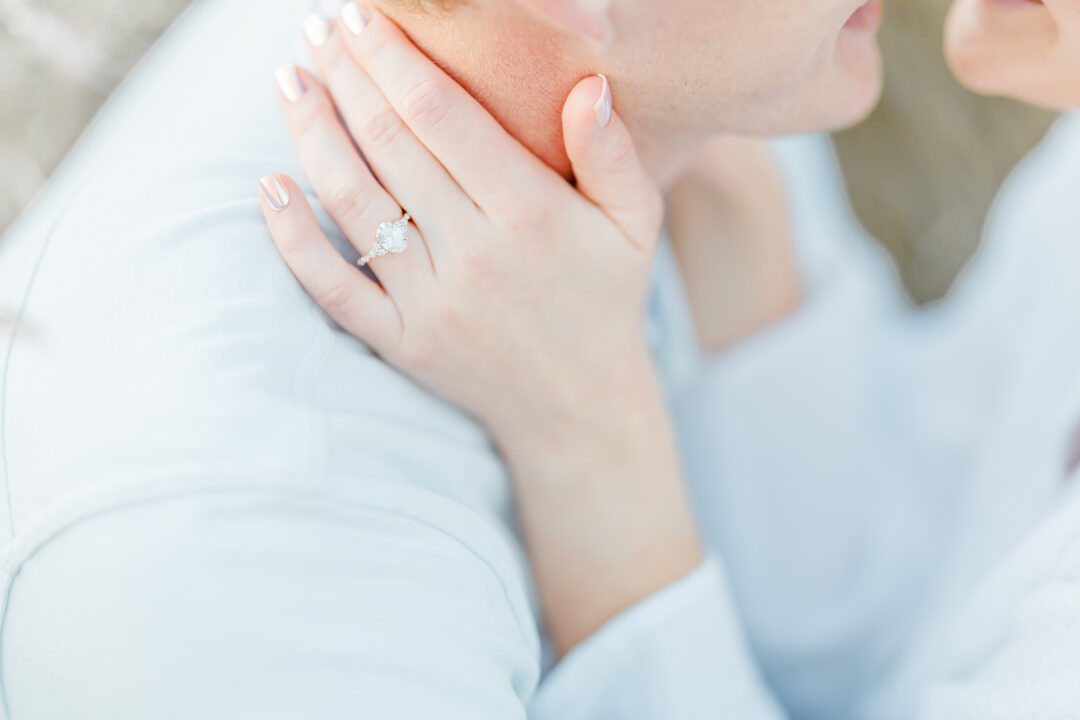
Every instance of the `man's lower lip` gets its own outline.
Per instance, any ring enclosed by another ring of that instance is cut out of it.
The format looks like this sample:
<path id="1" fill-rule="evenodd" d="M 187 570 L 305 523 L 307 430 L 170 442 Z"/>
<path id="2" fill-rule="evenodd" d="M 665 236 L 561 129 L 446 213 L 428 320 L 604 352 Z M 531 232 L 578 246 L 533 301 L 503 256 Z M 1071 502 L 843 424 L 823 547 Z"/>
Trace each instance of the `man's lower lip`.
<path id="1" fill-rule="evenodd" d="M 857 30 L 875 30 L 879 27 L 883 17 L 883 0 L 870 0 L 853 13 L 844 26 L 846 29 Z"/>

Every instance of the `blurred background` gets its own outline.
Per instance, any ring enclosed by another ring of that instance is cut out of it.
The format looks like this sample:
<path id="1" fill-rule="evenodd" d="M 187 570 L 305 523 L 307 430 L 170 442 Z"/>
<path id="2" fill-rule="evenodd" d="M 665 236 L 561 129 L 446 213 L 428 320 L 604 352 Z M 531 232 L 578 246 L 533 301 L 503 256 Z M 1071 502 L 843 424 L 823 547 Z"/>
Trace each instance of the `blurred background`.
<path id="1" fill-rule="evenodd" d="M 941 31 L 948 0 L 888 0 L 882 39 L 887 68 L 885 99 L 868 122 L 837 137 L 838 152 L 852 189 L 854 204 L 865 225 L 891 250 L 913 300 L 924 304 L 944 294 L 979 242 L 983 218 L 1008 170 L 1043 136 L 1054 116 L 1007 101 L 981 99 L 965 91 L 950 77 L 941 54 Z M 15 219 L 71 146 L 100 105 L 189 0 L 0 0 L 0 129 L 0 234 Z"/>

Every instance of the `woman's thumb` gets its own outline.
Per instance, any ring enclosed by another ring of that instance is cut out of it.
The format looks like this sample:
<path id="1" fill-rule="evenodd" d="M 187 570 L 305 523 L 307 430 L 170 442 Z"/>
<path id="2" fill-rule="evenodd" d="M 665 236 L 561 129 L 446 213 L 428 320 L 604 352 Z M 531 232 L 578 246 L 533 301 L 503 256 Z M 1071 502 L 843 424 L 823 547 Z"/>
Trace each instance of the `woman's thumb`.
<path id="1" fill-rule="evenodd" d="M 566 150 L 571 161 L 579 190 L 611 218 L 631 241 L 644 248 L 651 249 L 657 241 L 663 216 L 663 203 L 658 189 L 646 172 L 638 156 L 632 139 L 626 127 L 614 111 L 611 85 L 604 75 L 585 78 L 573 89 L 564 107 L 563 121 Z"/>

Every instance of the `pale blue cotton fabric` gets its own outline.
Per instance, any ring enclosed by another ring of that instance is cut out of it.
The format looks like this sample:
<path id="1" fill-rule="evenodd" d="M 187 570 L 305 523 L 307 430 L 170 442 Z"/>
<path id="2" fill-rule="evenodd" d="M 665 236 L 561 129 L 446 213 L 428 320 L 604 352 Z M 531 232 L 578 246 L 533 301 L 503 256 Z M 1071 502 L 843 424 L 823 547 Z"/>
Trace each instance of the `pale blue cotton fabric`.
<path id="1" fill-rule="evenodd" d="M 829 149 L 822 138 L 787 139 L 776 144 L 789 183 L 808 300 L 796 316 L 719 358 L 699 355 L 670 255 L 662 251 L 648 323 L 684 443 L 689 486 L 712 557 L 696 572 L 613 621 L 551 670 L 503 468 L 483 433 L 467 416 L 417 387 L 332 325 L 298 287 L 269 241 L 254 192 L 258 177 L 275 170 L 304 177 L 274 102 L 273 68 L 304 59 L 298 28 L 307 12 L 334 8 L 312 0 L 201 0 L 161 43 L 109 105 L 51 185 L 0 245 L 0 307 L 18 310 L 23 323 L 0 351 L 0 475 L 3 611 L 0 629 L 0 715 L 11 720 L 130 720 L 150 718 L 613 718 L 874 718 L 1057 717 L 1039 709 L 1080 707 L 1060 668 L 1075 667 L 1076 547 L 1061 459 L 1080 401 L 1073 265 L 1079 133 L 1071 119 L 1017 177 L 995 216 L 986 251 L 954 299 L 926 315 L 907 310 L 885 259 L 852 223 Z"/>
<path id="2" fill-rule="evenodd" d="M 1080 421 L 1080 286 L 1075 282 L 1080 222 L 1080 117 L 1069 115 L 1011 178 L 990 216 L 984 249 L 948 301 L 920 314 L 906 309 L 885 266 L 857 245 L 836 244 L 835 263 L 794 317 L 722 357 L 704 358 L 700 371 L 676 400 L 690 483 L 703 533 L 725 564 L 737 612 L 774 700 L 793 718 L 892 720 L 1080 718 L 1080 473 L 1074 466 Z M 704 567 L 697 577 L 632 610 L 571 655 L 542 686 L 537 704 L 555 718 L 775 718 L 777 711 L 753 695 L 754 682 L 731 686 L 730 644 L 719 641 L 730 607 L 716 596 L 725 583 L 720 575 Z"/>

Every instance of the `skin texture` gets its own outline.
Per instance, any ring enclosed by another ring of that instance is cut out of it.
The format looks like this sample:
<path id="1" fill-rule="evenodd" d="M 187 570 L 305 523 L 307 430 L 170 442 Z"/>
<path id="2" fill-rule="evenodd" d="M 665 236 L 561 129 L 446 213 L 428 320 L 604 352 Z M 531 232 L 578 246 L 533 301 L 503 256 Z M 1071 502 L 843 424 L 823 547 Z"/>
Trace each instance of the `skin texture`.
<path id="1" fill-rule="evenodd" d="M 568 91 L 587 72 L 605 72 L 612 80 L 621 113 L 654 180 L 668 191 L 677 183 L 669 231 L 685 274 L 684 280 L 701 341 L 711 349 L 726 348 L 787 313 L 798 304 L 800 294 L 786 226 L 786 198 L 781 187 L 743 183 L 739 198 L 717 193 L 715 177 L 734 161 L 756 179 L 775 173 L 763 143 L 731 138 L 726 148 L 704 149 L 717 132 L 764 135 L 838 128 L 861 119 L 876 103 L 882 85 L 874 17 L 848 22 L 863 0 L 781 0 L 769 3 L 747 3 L 734 0 L 619 0 L 581 4 L 609 29 L 605 42 L 597 42 L 592 24 L 585 30 L 566 18 L 584 11 L 560 0 L 453 0 L 443 3 L 384 0 L 380 4 L 428 54 L 484 104 L 502 124 L 546 162 L 568 177 L 570 173 L 560 133 L 559 114 Z M 739 242 L 723 247 L 718 229 Z M 710 160 L 716 168 L 711 177 L 702 164 Z M 721 183 L 724 194 L 737 184 Z M 737 297 L 736 287 L 753 291 Z"/>
<path id="2" fill-rule="evenodd" d="M 776 0 L 767 3 L 736 0 L 612 0 L 610 8 L 592 13 L 610 25 L 610 43 L 602 45 L 551 7 L 575 5 L 574 0 L 470 0 L 446 12 L 418 12 L 386 0 L 380 4 L 424 51 L 467 88 L 511 132 L 551 166 L 566 174 L 569 170 L 559 132 L 561 107 L 571 88 L 585 75 L 602 71 L 610 78 L 623 116 L 652 175 L 663 187 L 673 182 L 694 159 L 700 146 L 715 133 L 776 134 L 837 128 L 858 121 L 873 107 L 880 92 L 881 70 L 873 23 L 847 23 L 865 0 Z"/>
<path id="3" fill-rule="evenodd" d="M 507 461 L 550 637 L 564 655 L 614 616 L 695 569 L 703 556 L 684 489 L 671 420 L 646 339 L 644 308 L 663 208 L 657 182 L 678 173 L 715 130 L 802 131 L 858 118 L 876 98 L 879 84 L 873 22 L 843 29 L 856 6 L 852 0 L 779 0 L 773 5 L 681 0 L 618 0 L 609 8 L 568 0 L 472 0 L 448 13 L 395 11 L 411 35 L 453 75 L 442 73 L 389 18 L 369 9 L 365 25 L 354 7 L 330 26 L 316 18 L 304 25 L 319 77 L 287 67 L 278 72 L 281 105 L 309 178 L 323 204 L 362 256 L 370 252 L 377 226 L 407 209 L 415 221 L 406 253 L 373 259 L 377 283 L 344 260 L 328 242 L 298 186 L 286 176 L 265 177 L 260 187 L 263 210 L 278 249 L 305 289 L 339 324 L 404 373 L 478 417 Z M 765 235 L 777 231 L 762 204 L 740 220 Z M 727 147 L 727 157 L 750 159 L 743 148 Z M 590 72 L 611 71 L 612 83 Z M 722 175 L 702 175 L 722 187 Z"/>
<path id="4" fill-rule="evenodd" d="M 1080 3 L 1075 0 L 1048 0 L 1044 3 L 1030 0 L 958 0 L 951 9 L 946 30 L 946 55 L 956 76 L 971 89 L 984 94 L 1002 95 L 1058 110 L 1080 107 L 1080 49 Z"/>
<path id="5" fill-rule="evenodd" d="M 581 4 L 610 29 L 605 42 L 596 42 L 593 24 L 584 30 L 567 17 L 589 13 L 560 0 L 452 0 L 442 3 L 384 0 L 379 5 L 406 30 L 419 47 L 478 98 L 501 123 L 548 164 L 569 178 L 570 171 L 560 134 L 559 114 L 568 91 L 584 74 L 600 71 L 611 77 L 622 115 L 654 180 L 668 191 L 678 182 L 669 230 L 684 273 L 684 279 L 701 342 L 711 349 L 726 348 L 786 314 L 798 304 L 800 295 L 786 222 L 786 199 L 775 183 L 743 184 L 740 197 L 717 193 L 715 177 L 734 161 L 756 179 L 775 173 L 763 143 L 731 138 L 726 148 L 704 149 L 717 132 L 762 135 L 832 129 L 859 121 L 875 104 L 881 89 L 881 64 L 875 37 L 876 19 L 848 22 L 863 0 L 780 0 L 768 4 L 730 0 L 614 0 Z M 738 239 L 735 245 L 721 245 L 718 228 Z M 719 184 L 723 194 L 737 186 L 730 182 Z M 711 160 L 715 172 L 702 167 Z M 735 295 L 750 286 L 750 294 Z"/>
<path id="6" fill-rule="evenodd" d="M 278 249 L 303 286 L 343 328 L 365 341 L 382 358 L 477 417 L 507 460 L 522 513 L 522 525 L 555 647 L 564 654 L 621 610 L 692 571 L 702 556 L 681 482 L 676 446 L 642 323 L 662 211 L 660 196 L 638 160 L 624 124 L 612 110 L 607 82 L 596 76 L 580 82 L 567 101 L 562 124 L 577 183 L 576 190 L 500 128 L 484 109 L 418 52 L 389 20 L 375 13 L 361 35 L 352 34 L 343 23 L 309 23 L 312 54 L 326 90 L 314 75 L 288 67 L 278 71 L 281 105 L 308 175 L 325 207 L 362 255 L 370 253 L 377 224 L 397 216 L 399 203 L 408 207 L 415 221 L 405 253 L 376 257 L 369 265 L 380 285 L 342 258 L 325 237 L 299 186 L 283 175 L 264 178 L 259 188 L 265 216 Z M 370 174 L 353 144 L 355 140 L 379 180 Z"/>

